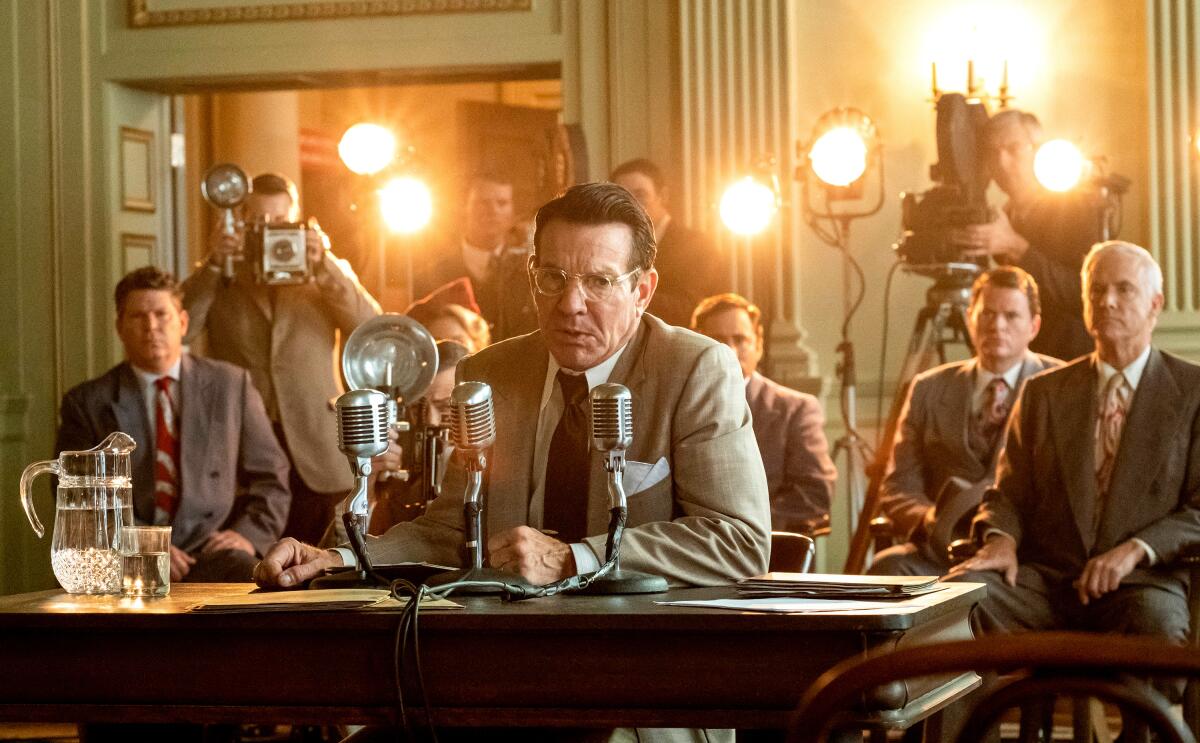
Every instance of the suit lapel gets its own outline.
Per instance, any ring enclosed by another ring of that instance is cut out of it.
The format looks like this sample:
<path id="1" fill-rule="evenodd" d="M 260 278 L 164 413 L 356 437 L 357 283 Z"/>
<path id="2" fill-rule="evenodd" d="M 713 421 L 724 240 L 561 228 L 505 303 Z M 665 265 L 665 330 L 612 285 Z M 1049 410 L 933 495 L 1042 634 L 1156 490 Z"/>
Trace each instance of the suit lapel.
<path id="1" fill-rule="evenodd" d="M 130 455 L 133 474 L 133 496 L 135 513 L 138 519 L 147 523 L 152 520 L 154 511 L 153 496 L 154 479 L 153 464 L 155 445 L 155 432 L 148 424 L 148 413 L 138 378 L 127 362 L 120 366 L 117 376 L 117 385 L 109 405 L 118 429 L 128 434 L 139 444 Z"/>
<path id="2" fill-rule="evenodd" d="M 1068 502 L 1072 510 L 1080 536 L 1086 551 L 1090 552 L 1096 538 L 1094 525 L 1097 502 L 1094 455 L 1097 376 L 1096 358 L 1093 354 L 1084 362 L 1073 365 L 1060 377 L 1058 386 L 1050 392 L 1056 397 L 1055 409 L 1059 414 L 1048 422 L 1052 429 L 1055 449 L 1059 460 Z"/>
<path id="3" fill-rule="evenodd" d="M 633 395 L 633 441 L 626 458 L 642 462 L 646 459 L 644 443 L 647 439 L 648 419 L 646 411 L 652 407 L 643 395 L 639 395 L 645 375 L 644 355 L 646 340 L 646 321 L 643 316 L 635 333 L 609 376 L 608 381 L 626 386 Z M 610 503 L 603 454 L 593 448 L 590 452 L 590 467 L 588 509 L 588 535 L 603 533 L 608 529 Z"/>
<path id="4" fill-rule="evenodd" d="M 513 351 L 513 363 L 500 365 L 493 384 L 497 430 L 502 442 L 494 447 L 487 501 L 489 532 L 496 533 L 517 524 L 529 523 L 529 501 L 532 494 L 532 473 L 534 446 L 537 433 L 540 403 L 548 364 L 548 354 L 540 334 L 536 333 L 517 343 Z M 537 362 L 529 366 L 519 363 L 525 357 L 537 358 Z"/>
<path id="5" fill-rule="evenodd" d="M 939 427 L 948 434 L 942 440 L 953 443 L 959 457 L 958 461 L 972 462 L 983 466 L 969 444 L 969 430 L 971 415 L 971 401 L 974 391 L 974 374 L 975 364 L 969 363 L 960 366 L 955 372 L 954 380 L 945 394 L 941 396 L 938 402 L 938 411 Z"/>
<path id="6" fill-rule="evenodd" d="M 1109 488 L 1110 497 L 1106 504 L 1099 530 L 1098 541 L 1101 546 L 1110 547 L 1120 535 L 1126 532 L 1130 522 L 1158 472 L 1168 447 L 1160 444 L 1162 437 L 1174 431 L 1182 394 L 1157 349 L 1152 349 L 1141 379 L 1136 390 L 1123 428 Z"/>

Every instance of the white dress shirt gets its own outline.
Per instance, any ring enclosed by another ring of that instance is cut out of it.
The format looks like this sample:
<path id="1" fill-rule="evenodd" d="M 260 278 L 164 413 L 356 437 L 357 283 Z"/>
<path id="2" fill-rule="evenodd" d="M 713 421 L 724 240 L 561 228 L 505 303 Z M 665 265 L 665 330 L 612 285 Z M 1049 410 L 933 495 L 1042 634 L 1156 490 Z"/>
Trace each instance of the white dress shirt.
<path id="1" fill-rule="evenodd" d="M 157 432 L 156 421 L 157 390 L 156 385 L 157 380 L 164 376 L 169 377 L 176 382 L 173 404 L 178 408 L 181 391 L 178 384 L 180 380 L 181 357 L 164 373 L 151 372 L 143 369 L 131 363 L 130 365 L 139 383 L 145 405 L 149 432 L 151 437 L 151 444 L 153 444 Z"/>

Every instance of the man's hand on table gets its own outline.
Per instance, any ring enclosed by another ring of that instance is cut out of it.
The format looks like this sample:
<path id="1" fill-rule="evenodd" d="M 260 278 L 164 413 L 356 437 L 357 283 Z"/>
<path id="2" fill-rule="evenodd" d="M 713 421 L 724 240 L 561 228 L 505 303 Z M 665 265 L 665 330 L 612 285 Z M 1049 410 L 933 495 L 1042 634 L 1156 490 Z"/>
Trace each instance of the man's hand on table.
<path id="1" fill-rule="evenodd" d="M 559 581 L 577 573 L 575 560 L 570 546 L 528 526 L 519 526 L 491 537 L 488 541 L 489 561 L 494 568 L 519 574 L 529 582 L 538 585 Z"/>
<path id="2" fill-rule="evenodd" d="M 292 538 L 285 538 L 272 546 L 260 562 L 255 566 L 253 577 L 256 583 L 264 589 L 294 588 L 319 575 L 327 568 L 342 566 L 342 556 L 331 550 L 324 550 L 298 541 Z"/>

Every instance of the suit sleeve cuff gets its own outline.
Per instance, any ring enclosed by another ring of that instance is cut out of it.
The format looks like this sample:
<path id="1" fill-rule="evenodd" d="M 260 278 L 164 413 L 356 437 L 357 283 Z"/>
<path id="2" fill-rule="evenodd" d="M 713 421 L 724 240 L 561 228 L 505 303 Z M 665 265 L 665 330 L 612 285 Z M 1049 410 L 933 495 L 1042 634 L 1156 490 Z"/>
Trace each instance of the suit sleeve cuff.
<path id="1" fill-rule="evenodd" d="M 994 527 L 992 527 L 985 530 L 983 534 L 983 538 L 981 544 L 986 543 L 993 535 L 999 535 L 1007 537 L 1015 542 L 1016 542 L 1015 538 L 1009 533 Z"/>
<path id="2" fill-rule="evenodd" d="M 333 547 L 330 551 L 334 552 L 341 556 L 344 565 L 349 567 L 358 568 L 356 556 L 351 549 L 343 547 Z"/>
<path id="3" fill-rule="evenodd" d="M 573 543 L 569 545 L 572 551 L 576 566 L 576 574 L 581 574 L 593 572 L 598 570 L 601 564 L 595 553 L 584 543 Z"/>
<path id="4" fill-rule="evenodd" d="M 1145 564 L 1148 566 L 1154 566 L 1158 561 L 1158 557 L 1156 553 L 1147 542 L 1139 538 L 1133 537 L 1132 541 L 1142 547 L 1145 552 Z"/>

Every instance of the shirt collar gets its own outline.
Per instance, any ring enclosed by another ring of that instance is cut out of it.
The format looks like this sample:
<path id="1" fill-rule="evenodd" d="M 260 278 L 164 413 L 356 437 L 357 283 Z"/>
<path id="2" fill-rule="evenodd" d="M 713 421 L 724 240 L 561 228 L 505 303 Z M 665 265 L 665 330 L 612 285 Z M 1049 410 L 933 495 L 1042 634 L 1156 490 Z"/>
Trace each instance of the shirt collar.
<path id="1" fill-rule="evenodd" d="M 977 392 L 982 391 L 996 377 L 1003 377 L 1010 390 L 1015 390 L 1025 361 L 1024 356 L 1001 374 L 994 373 L 984 368 L 977 358 L 974 359 L 974 368 L 975 388 Z"/>
<path id="2" fill-rule="evenodd" d="M 598 385 L 607 382 L 614 368 L 627 347 L 627 343 L 603 362 L 583 372 L 586 376 L 589 391 Z M 555 390 L 557 373 L 562 368 L 557 362 L 552 353 L 548 352 L 549 360 L 545 382 L 539 410 L 544 410 Z M 571 370 L 564 369 L 567 374 L 579 374 Z"/>
<path id="3" fill-rule="evenodd" d="M 145 370 L 131 363 L 129 364 L 143 388 L 152 386 L 160 378 L 164 376 L 169 377 L 176 382 L 180 381 L 181 357 L 164 373 L 158 373 Z"/>
<path id="4" fill-rule="evenodd" d="M 1097 357 L 1100 383 L 1098 388 L 1102 394 L 1110 378 L 1119 371 L 1123 374 L 1131 390 L 1136 390 L 1148 362 L 1151 346 L 1147 345 L 1141 354 L 1123 369 L 1118 370 Z"/>

